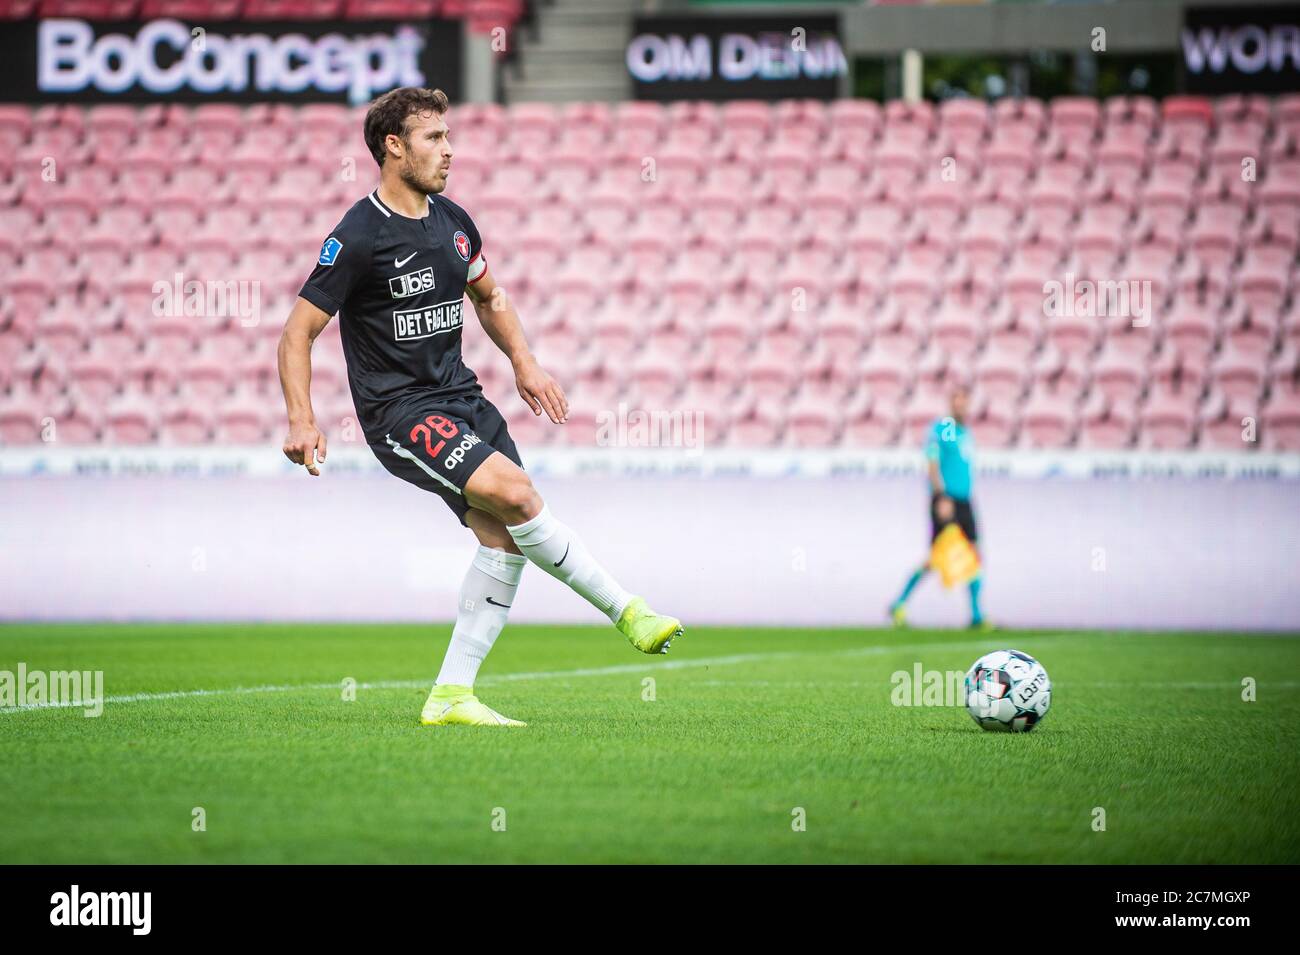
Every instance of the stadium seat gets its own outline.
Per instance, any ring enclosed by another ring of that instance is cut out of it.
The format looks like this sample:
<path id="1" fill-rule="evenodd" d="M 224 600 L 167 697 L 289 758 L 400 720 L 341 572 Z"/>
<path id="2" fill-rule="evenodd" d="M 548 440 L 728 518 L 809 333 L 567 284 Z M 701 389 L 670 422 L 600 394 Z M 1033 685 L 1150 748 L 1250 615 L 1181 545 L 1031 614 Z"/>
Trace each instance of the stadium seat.
<path id="1" fill-rule="evenodd" d="M 1263 386 L 1265 370 L 1257 353 L 1227 343 L 1211 364 L 1210 379 L 1215 388 L 1228 396 L 1253 401 L 1258 400 Z"/>
<path id="2" fill-rule="evenodd" d="M 776 445 L 780 440 L 785 424 L 784 416 L 779 408 L 758 403 L 754 405 L 731 422 L 725 443 L 731 447 L 744 448 L 760 448 Z"/>
<path id="3" fill-rule="evenodd" d="M 1195 402 L 1189 391 L 1172 390 L 1164 387 L 1153 390 L 1141 411 L 1141 422 L 1142 428 L 1141 443 L 1144 448 L 1155 450 L 1184 450 L 1191 446 L 1195 438 L 1197 421 Z"/>
<path id="4" fill-rule="evenodd" d="M 1092 364 L 1092 378 L 1096 391 L 1112 405 L 1133 405 L 1145 388 L 1148 371 L 1148 363 L 1145 358 L 1116 345 L 1112 340 L 1103 349 Z"/>
<path id="5" fill-rule="evenodd" d="M 897 441 L 900 425 L 899 416 L 894 403 L 869 398 L 864 396 L 846 409 L 844 417 L 843 443 L 851 447 L 874 448 L 893 446 Z"/>
<path id="6" fill-rule="evenodd" d="M 1207 398 L 1198 412 L 1200 447 L 1206 450 L 1240 452 L 1259 447 L 1258 420 L 1258 406 L 1256 402 L 1240 398 L 1232 398 L 1221 393 L 1214 393 Z M 1253 434 L 1255 441 L 1247 440 Z"/>
<path id="7" fill-rule="evenodd" d="M 878 401 L 893 403 L 900 401 L 911 389 L 913 375 L 910 362 L 902 361 L 898 352 L 876 345 L 862 359 L 859 365 L 860 379 Z"/>
<path id="8" fill-rule="evenodd" d="M 157 409 L 155 405 L 137 394 L 120 397 L 107 405 L 104 417 L 104 428 L 106 439 L 115 444 L 130 445 L 154 444 L 156 437 Z"/>
<path id="9" fill-rule="evenodd" d="M 1292 452 L 1300 451 L 1300 397 L 1292 393 L 1283 392 L 1274 395 L 1262 408 L 1262 418 L 1264 445 L 1268 450 Z"/>
<path id="10" fill-rule="evenodd" d="M 48 415 L 48 406 L 24 387 L 11 387 L 7 393 L 0 396 L 0 443 L 7 445 L 27 445 L 34 444 L 42 440 L 42 419 Z"/>
<path id="11" fill-rule="evenodd" d="M 1015 444 L 1018 422 L 1018 414 L 1015 399 L 995 396 L 984 390 L 982 384 L 980 397 L 972 403 L 973 412 L 968 423 L 975 437 L 977 447 L 999 449 L 1011 448 Z"/>
<path id="12" fill-rule="evenodd" d="M 1076 434 L 1078 412 L 1076 400 L 1065 396 L 1036 393 L 1026 403 L 1022 411 L 1020 438 L 1021 446 L 1028 448 L 1062 448 L 1072 445 Z"/>
<path id="13" fill-rule="evenodd" d="M 1122 450 L 1130 447 L 1134 439 L 1136 419 L 1131 402 L 1112 400 L 1098 390 L 1084 406 L 1080 414 L 1079 435 L 1079 447 L 1096 450 Z"/>
<path id="14" fill-rule="evenodd" d="M 1003 345 L 991 343 L 980 355 L 976 365 L 974 378 L 977 388 L 995 403 L 1004 402 L 1013 406 L 1024 394 L 1029 378 L 1023 352 Z"/>
<path id="15" fill-rule="evenodd" d="M 1271 361 L 1268 371 L 1267 387 L 1271 397 L 1276 398 L 1284 394 L 1295 395 L 1300 394 L 1300 347 L 1295 343 L 1290 343 Z"/>
<path id="16" fill-rule="evenodd" d="M 835 446 L 839 440 L 839 434 L 842 427 L 842 416 L 838 409 L 821 401 L 805 397 L 795 401 L 787 407 L 785 441 L 788 446 L 803 448 L 823 448 Z"/>

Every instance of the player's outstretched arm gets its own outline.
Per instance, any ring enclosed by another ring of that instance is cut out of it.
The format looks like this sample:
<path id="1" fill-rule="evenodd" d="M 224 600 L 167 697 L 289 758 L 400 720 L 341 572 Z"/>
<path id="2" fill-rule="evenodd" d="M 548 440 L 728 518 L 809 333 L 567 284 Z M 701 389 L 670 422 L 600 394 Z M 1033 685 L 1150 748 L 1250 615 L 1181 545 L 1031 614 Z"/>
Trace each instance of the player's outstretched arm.
<path id="1" fill-rule="evenodd" d="M 568 403 L 562 387 L 538 363 L 530 350 L 518 316 L 504 289 L 497 286 L 489 270 L 485 272 L 467 288 L 480 322 L 491 339 L 511 361 L 515 373 L 517 391 L 537 416 L 544 410 L 554 423 L 562 423 L 567 419 Z"/>
<path id="2" fill-rule="evenodd" d="M 289 429 L 282 451 L 293 463 L 305 464 L 310 475 L 319 476 L 317 460 L 323 462 L 326 455 L 326 437 L 317 429 L 310 400 L 311 361 L 310 354 L 313 343 L 332 316 L 299 296 L 286 322 L 278 347 L 278 368 L 288 414 Z"/>

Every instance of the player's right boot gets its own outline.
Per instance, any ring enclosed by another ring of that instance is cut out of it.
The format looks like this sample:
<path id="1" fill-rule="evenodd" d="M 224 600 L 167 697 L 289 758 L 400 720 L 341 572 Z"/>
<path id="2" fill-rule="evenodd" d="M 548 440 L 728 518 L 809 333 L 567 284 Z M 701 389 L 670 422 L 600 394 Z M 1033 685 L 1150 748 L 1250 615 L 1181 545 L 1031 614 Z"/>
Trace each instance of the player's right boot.
<path id="1" fill-rule="evenodd" d="M 900 603 L 892 605 L 889 611 L 893 624 L 896 629 L 906 629 L 908 625 L 905 605 Z"/>
<path id="2" fill-rule="evenodd" d="M 526 723 L 508 718 L 480 702 L 473 693 L 471 687 L 446 684 L 448 685 L 435 685 L 422 710 L 420 722 L 424 726 L 447 725 L 470 725 L 523 727 Z"/>
<path id="3" fill-rule="evenodd" d="M 648 606 L 643 598 L 633 596 L 624 609 L 616 625 L 617 629 L 626 636 L 633 647 L 647 654 L 667 653 L 673 639 L 683 633 L 682 624 L 678 619 L 654 613 Z"/>

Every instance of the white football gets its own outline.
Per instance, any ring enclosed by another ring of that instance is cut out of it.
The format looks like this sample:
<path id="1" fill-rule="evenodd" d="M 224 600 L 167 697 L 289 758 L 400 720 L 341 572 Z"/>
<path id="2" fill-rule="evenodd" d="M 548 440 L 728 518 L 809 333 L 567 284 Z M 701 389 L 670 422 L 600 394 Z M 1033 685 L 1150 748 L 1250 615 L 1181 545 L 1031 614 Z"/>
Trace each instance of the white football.
<path id="1" fill-rule="evenodd" d="M 1047 714 L 1051 699 L 1051 681 L 1044 667 L 1031 656 L 1016 650 L 999 650 L 984 655 L 973 664 L 965 678 L 966 707 L 971 716 L 982 729 L 994 731 L 1028 732 Z"/>

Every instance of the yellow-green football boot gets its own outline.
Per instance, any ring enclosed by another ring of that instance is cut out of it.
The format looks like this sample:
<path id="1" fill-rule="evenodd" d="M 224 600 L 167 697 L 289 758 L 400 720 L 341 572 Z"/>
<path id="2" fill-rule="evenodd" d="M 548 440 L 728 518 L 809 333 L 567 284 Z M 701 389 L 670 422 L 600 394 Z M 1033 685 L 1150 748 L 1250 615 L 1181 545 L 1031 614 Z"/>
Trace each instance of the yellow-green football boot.
<path id="1" fill-rule="evenodd" d="M 420 719 L 421 725 L 430 726 L 461 725 L 523 727 L 526 723 L 508 718 L 480 702 L 473 693 L 472 686 L 444 685 L 435 685 L 423 708 Z"/>
<path id="2" fill-rule="evenodd" d="M 651 654 L 667 653 L 673 639 L 683 633 L 682 624 L 678 619 L 654 613 L 642 597 L 632 597 L 622 613 L 616 625 L 617 629 L 627 637 L 632 646 L 644 653 Z"/>

